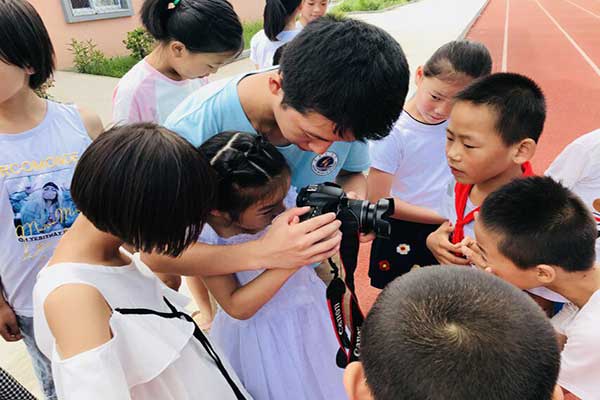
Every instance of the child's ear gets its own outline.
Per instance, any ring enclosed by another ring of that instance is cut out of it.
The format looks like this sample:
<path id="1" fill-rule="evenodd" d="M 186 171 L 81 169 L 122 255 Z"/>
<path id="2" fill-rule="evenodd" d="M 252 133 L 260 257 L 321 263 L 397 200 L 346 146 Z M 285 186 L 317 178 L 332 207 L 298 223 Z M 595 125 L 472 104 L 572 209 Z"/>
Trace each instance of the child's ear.
<path id="1" fill-rule="evenodd" d="M 544 264 L 540 264 L 535 267 L 537 279 L 542 285 L 546 285 L 552 283 L 556 278 L 556 272 L 555 268 L 549 265 Z"/>
<path id="2" fill-rule="evenodd" d="M 415 82 L 418 87 L 421 83 L 424 77 L 423 66 L 418 66 L 415 73 Z"/>
<path id="3" fill-rule="evenodd" d="M 173 41 L 168 44 L 170 50 L 174 57 L 178 58 L 183 56 L 186 48 L 184 44 L 181 42 L 177 41 Z"/>
<path id="4" fill-rule="evenodd" d="M 279 96 L 283 94 L 282 87 L 282 77 L 280 73 L 273 75 L 269 77 L 269 88 L 270 92 L 274 95 Z"/>
<path id="5" fill-rule="evenodd" d="M 534 155 L 536 150 L 537 144 L 532 138 L 527 138 L 514 145 L 514 149 L 515 151 L 513 157 L 513 161 L 518 164 L 522 164 L 532 159 Z"/>
<path id="6" fill-rule="evenodd" d="M 374 398 L 366 383 L 363 366 L 361 362 L 352 362 L 346 366 L 344 373 L 343 381 L 349 400 L 374 400 Z"/>

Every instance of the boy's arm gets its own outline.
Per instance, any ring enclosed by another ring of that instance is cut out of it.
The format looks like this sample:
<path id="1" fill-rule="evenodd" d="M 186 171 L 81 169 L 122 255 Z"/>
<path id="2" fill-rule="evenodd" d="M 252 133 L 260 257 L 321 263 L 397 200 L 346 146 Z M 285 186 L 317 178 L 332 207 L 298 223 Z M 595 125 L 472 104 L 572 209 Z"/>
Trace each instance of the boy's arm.
<path id="1" fill-rule="evenodd" d="M 0 281 L 0 335 L 8 342 L 18 341 L 22 338 L 14 311 L 10 306 L 5 299 L 3 294 L 4 292 L 1 280 Z"/>
<path id="2" fill-rule="evenodd" d="M 233 318 L 240 320 L 245 320 L 250 318 L 255 315 L 258 310 L 271 299 L 287 280 L 292 275 L 298 270 L 296 269 L 272 269 L 264 272 L 250 282 L 245 285 L 240 287 L 238 282 L 234 274 L 208 277 L 204 279 L 206 286 L 224 311 Z"/>
<path id="3" fill-rule="evenodd" d="M 240 271 L 264 268 L 293 268 L 322 261 L 332 256 L 338 251 L 341 240 L 341 234 L 339 230 L 341 222 L 335 219 L 335 213 L 329 213 L 298 223 L 299 217 L 308 211 L 308 207 L 290 209 L 283 213 L 274 220 L 272 225 L 260 239 L 240 244 L 223 246 L 195 243 L 181 255 L 176 258 L 154 254 L 143 254 L 142 259 L 153 271 L 190 276 L 195 275 L 210 276 L 228 274 Z"/>
<path id="4" fill-rule="evenodd" d="M 354 193 L 357 199 L 367 199 L 367 180 L 365 176 L 362 172 L 354 172 L 341 169 L 336 178 L 336 183 L 342 187 L 346 193 L 350 192 Z"/>
<path id="5" fill-rule="evenodd" d="M 394 197 L 395 209 L 392 215 L 393 218 L 406 221 L 427 224 L 440 224 L 446 220 L 434 211 L 427 208 L 413 205 Z M 367 179 L 369 199 L 372 203 L 382 198 L 389 197 L 394 177 L 393 175 L 372 167 L 369 171 L 369 174 Z"/>

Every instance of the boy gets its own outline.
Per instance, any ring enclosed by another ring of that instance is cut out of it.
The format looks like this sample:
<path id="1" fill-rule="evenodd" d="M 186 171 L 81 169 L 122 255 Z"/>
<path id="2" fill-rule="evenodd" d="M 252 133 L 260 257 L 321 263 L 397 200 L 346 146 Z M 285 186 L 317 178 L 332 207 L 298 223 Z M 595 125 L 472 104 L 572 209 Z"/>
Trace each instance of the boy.
<path id="1" fill-rule="evenodd" d="M 506 400 L 551 400 L 553 392 L 561 394 L 555 387 L 560 362 L 559 351 L 552 327 L 535 303 L 519 290 L 490 275 L 463 267 L 435 266 L 420 269 L 404 275 L 389 284 L 380 295 L 364 323 L 361 345 L 361 362 L 352 363 L 346 368 L 344 381 L 350 400 L 440 400 L 445 399 L 460 400 L 483 399 Z"/>
<path id="2" fill-rule="evenodd" d="M 561 368 L 558 384 L 581 399 L 600 399 L 600 343 L 600 269 L 595 264 L 595 251 L 594 246 L 597 233 L 595 222 L 585 204 L 573 193 L 548 177 L 532 177 L 527 179 L 513 181 L 492 194 L 483 202 L 475 226 L 476 244 L 463 249 L 472 262 L 522 289 L 528 289 L 542 285 L 564 296 L 569 302 L 553 320 L 555 326 L 564 344 L 561 357 Z"/>
<path id="3" fill-rule="evenodd" d="M 473 237 L 472 229 L 474 214 L 488 194 L 515 178 L 533 174 L 529 161 L 533 156 L 544 125 L 546 110 L 544 95 L 536 83 L 524 76 L 513 73 L 496 73 L 476 81 L 458 94 L 451 112 L 447 129 L 446 151 L 447 161 L 453 176 L 441 201 L 439 213 L 448 220 L 427 237 L 427 245 L 439 263 L 467 265 L 469 261 L 455 254 L 460 252 L 460 242 L 466 236 Z"/>
<path id="4" fill-rule="evenodd" d="M 166 126 L 197 146 L 219 132 L 232 130 L 261 134 L 266 140 L 280 147 L 292 170 L 292 185 L 298 188 L 311 184 L 335 180 L 362 198 L 366 197 L 366 180 L 362 172 L 369 167 L 368 149 L 364 140 L 385 137 L 400 114 L 408 88 L 409 76 L 407 61 L 400 46 L 389 34 L 377 27 L 356 20 L 325 17 L 310 24 L 293 40 L 288 43 L 279 68 L 245 74 L 232 79 L 205 86 L 182 102 L 166 122 Z M 150 265 L 185 274 L 226 274 L 248 269 L 299 266 L 321 261 L 334 252 L 340 237 L 319 243 L 325 236 L 319 232 L 338 226 L 331 220 L 316 219 L 290 225 L 278 223 L 279 235 L 272 234 L 273 226 L 261 240 L 230 246 L 195 245 L 177 260 L 161 259 L 147 261 Z M 292 230 L 301 230 L 310 234 L 292 235 Z M 312 245 L 311 249 L 299 248 L 308 244 Z M 335 228 L 329 235 L 337 235 Z M 289 211 L 283 218 L 290 218 Z M 291 213 L 303 213 L 295 209 Z"/>

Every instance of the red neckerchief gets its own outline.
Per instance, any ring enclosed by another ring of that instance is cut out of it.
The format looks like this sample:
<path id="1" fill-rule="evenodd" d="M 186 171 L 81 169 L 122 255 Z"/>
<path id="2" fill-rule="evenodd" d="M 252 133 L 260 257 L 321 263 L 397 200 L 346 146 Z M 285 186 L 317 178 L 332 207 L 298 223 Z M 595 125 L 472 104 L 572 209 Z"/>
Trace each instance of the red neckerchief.
<path id="1" fill-rule="evenodd" d="M 469 184 L 464 184 L 457 182 L 454 189 L 455 195 L 455 207 L 457 216 L 457 220 L 451 238 L 451 242 L 454 244 L 461 242 L 464 237 L 464 226 L 473 221 L 475 213 L 479 211 L 480 207 L 476 207 L 465 216 L 464 215 L 469 195 L 472 189 L 473 185 Z M 522 165 L 523 177 L 533 176 L 534 174 L 531 164 L 526 162 Z"/>

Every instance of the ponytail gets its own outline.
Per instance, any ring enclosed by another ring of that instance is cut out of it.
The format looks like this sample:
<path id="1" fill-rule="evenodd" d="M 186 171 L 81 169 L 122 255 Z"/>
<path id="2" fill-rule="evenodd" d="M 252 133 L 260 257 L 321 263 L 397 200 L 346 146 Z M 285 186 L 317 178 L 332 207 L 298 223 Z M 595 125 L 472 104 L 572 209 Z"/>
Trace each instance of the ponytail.
<path id="1" fill-rule="evenodd" d="M 273 41 L 277 41 L 277 35 L 282 32 L 289 21 L 289 18 L 292 17 L 300 5 L 302 0 L 266 0 L 263 17 L 264 19 L 264 31 L 269 40 Z"/>
<path id="2" fill-rule="evenodd" d="M 181 41 L 190 52 L 207 52 L 211 53 L 226 52 L 240 52 L 243 48 L 242 25 L 231 4 L 226 0 L 182 0 L 178 1 L 168 0 L 145 0 L 141 10 L 141 20 L 147 31 L 159 42 Z"/>

